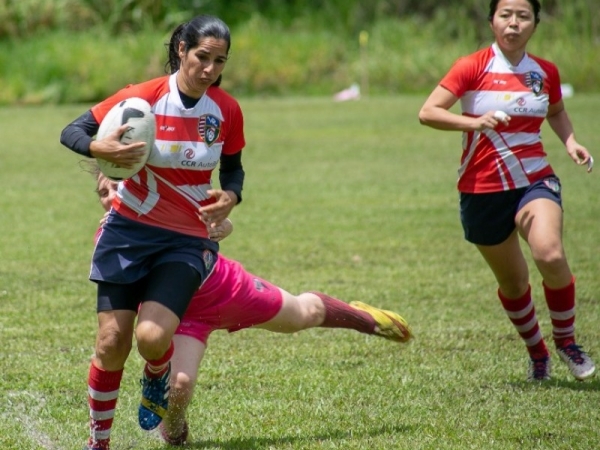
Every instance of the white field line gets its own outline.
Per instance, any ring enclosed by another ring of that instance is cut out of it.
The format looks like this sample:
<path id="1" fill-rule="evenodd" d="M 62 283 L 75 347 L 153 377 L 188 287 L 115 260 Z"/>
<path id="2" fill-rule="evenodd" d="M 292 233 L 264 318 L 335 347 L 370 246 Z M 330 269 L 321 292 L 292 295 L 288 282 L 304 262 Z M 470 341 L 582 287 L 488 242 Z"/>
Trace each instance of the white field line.
<path id="1" fill-rule="evenodd" d="M 30 441 L 44 449 L 49 450 L 60 450 L 53 442 L 51 438 L 42 431 L 43 427 L 42 422 L 39 418 L 40 412 L 45 407 L 45 398 L 42 394 L 23 391 L 7 392 L 8 408 L 7 414 L 11 420 L 15 420 L 21 423 L 26 432 L 26 438 Z"/>

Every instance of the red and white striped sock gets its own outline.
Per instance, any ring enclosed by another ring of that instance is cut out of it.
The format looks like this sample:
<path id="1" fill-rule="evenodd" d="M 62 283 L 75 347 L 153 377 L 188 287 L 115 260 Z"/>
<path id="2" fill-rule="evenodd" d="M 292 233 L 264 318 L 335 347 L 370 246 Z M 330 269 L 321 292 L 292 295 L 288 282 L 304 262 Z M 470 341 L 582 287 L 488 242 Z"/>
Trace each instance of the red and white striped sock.
<path id="1" fill-rule="evenodd" d="M 526 345 L 531 358 L 538 358 L 545 357 L 549 355 L 547 348 L 542 336 L 536 314 L 534 304 L 531 298 L 531 287 L 529 286 L 525 294 L 519 298 L 515 299 L 510 299 L 506 297 L 498 290 L 498 296 L 507 315 Z"/>
<path id="2" fill-rule="evenodd" d="M 575 278 L 573 277 L 571 281 L 567 286 L 557 289 L 552 289 L 548 287 L 543 283 L 544 293 L 549 310 L 553 329 L 553 336 L 556 347 L 558 348 L 575 343 Z"/>
<path id="3" fill-rule="evenodd" d="M 341 328 L 352 329 L 362 333 L 373 334 L 377 324 L 371 315 L 363 311 L 357 309 L 342 301 L 322 293 L 313 291 L 311 293 L 318 296 L 323 302 L 325 309 L 325 318 L 320 327 Z"/>
<path id="4" fill-rule="evenodd" d="M 109 450 L 110 434 L 115 412 L 123 370 L 115 371 L 106 371 L 97 367 L 92 363 L 90 367 L 88 378 L 88 402 L 90 410 L 90 436 L 88 442 L 90 448 L 105 450 Z"/>
<path id="5" fill-rule="evenodd" d="M 174 352 L 174 344 L 172 340 L 168 349 L 162 357 L 156 360 L 147 361 L 145 367 L 144 372 L 148 378 L 159 378 L 167 371 L 169 364 Z"/>

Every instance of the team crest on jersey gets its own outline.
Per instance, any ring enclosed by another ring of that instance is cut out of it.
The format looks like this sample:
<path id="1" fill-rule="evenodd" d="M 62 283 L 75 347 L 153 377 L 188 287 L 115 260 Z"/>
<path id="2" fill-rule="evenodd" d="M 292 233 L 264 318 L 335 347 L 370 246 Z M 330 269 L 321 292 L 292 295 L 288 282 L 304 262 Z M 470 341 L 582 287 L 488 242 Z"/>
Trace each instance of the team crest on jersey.
<path id="1" fill-rule="evenodd" d="M 544 180 L 544 184 L 551 190 L 554 192 L 558 193 L 561 191 L 561 187 L 560 183 L 557 179 L 551 178 L 549 178 Z"/>
<path id="2" fill-rule="evenodd" d="M 205 114 L 200 117 L 198 123 L 198 132 L 207 146 L 209 147 L 218 140 L 221 130 L 221 121 L 216 116 L 209 114 Z"/>
<path id="3" fill-rule="evenodd" d="M 525 81 L 526 85 L 530 88 L 535 95 L 539 95 L 542 91 L 544 86 L 542 74 L 532 71 L 527 73 L 525 77 Z"/>

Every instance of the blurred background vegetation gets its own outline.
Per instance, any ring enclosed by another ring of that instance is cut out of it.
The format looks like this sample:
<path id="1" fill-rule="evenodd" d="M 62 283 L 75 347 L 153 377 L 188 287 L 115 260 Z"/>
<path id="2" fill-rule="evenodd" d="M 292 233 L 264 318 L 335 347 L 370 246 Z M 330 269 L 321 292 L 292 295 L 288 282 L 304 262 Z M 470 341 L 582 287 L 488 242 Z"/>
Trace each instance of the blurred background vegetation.
<path id="1" fill-rule="evenodd" d="M 230 26 L 232 33 L 231 58 L 225 71 L 223 87 L 236 95 L 330 95 L 357 82 L 363 87 L 363 94 L 380 95 L 429 91 L 457 57 L 489 44 L 492 38 L 487 19 L 489 0 L 284 0 L 37 0 L 0 0 L 0 104 L 24 104 L 93 102 L 106 96 L 125 85 L 163 74 L 166 55 L 164 45 L 176 25 L 202 13 L 216 14 Z M 598 91 L 600 82 L 600 9 L 597 0 L 544 0 L 541 24 L 528 50 L 558 64 L 564 82 L 572 84 L 576 91 Z"/>

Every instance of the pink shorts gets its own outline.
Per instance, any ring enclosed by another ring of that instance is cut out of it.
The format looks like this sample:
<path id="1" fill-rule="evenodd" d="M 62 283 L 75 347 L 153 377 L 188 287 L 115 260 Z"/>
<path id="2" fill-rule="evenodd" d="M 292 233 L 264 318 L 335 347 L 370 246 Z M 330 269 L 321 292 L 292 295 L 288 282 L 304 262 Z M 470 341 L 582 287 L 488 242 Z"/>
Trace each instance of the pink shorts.
<path id="1" fill-rule="evenodd" d="M 206 344 L 211 331 L 218 329 L 225 329 L 231 332 L 250 327 L 269 321 L 280 311 L 283 301 L 282 294 L 278 287 L 246 271 L 240 263 L 226 258 L 219 254 L 217 262 L 210 276 L 196 293 L 186 311 L 175 334 L 190 336 Z"/>

